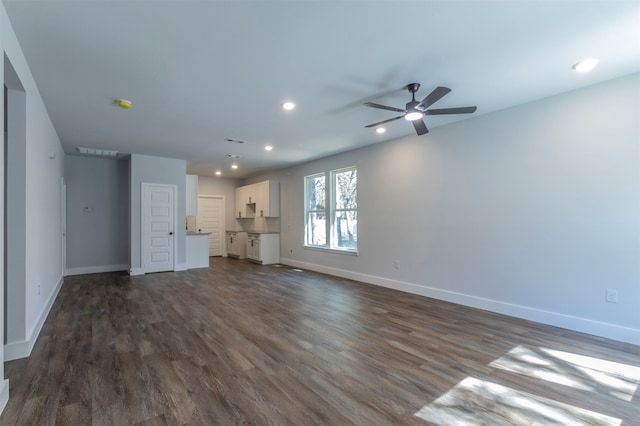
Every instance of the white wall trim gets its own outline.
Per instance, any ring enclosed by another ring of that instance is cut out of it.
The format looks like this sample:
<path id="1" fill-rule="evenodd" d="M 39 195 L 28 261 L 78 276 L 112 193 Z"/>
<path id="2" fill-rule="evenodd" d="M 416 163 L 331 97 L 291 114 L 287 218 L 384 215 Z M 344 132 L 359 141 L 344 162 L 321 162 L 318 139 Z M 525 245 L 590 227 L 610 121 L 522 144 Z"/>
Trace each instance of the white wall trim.
<path id="1" fill-rule="evenodd" d="M 49 297 L 49 298 L 36 322 L 30 331 L 26 340 L 22 341 L 7 343 L 4 347 L 4 360 L 9 361 L 24 358 L 30 356 L 32 350 L 50 311 L 53 304 L 60 290 L 63 283 L 63 277 L 61 277 Z"/>
<path id="2" fill-rule="evenodd" d="M 189 269 L 186 263 L 176 263 L 175 266 L 174 271 L 185 271 Z"/>
<path id="3" fill-rule="evenodd" d="M 143 275 L 145 274 L 144 270 L 141 268 L 132 268 L 129 270 L 129 274 L 130 276 Z"/>
<path id="4" fill-rule="evenodd" d="M 303 262 L 291 259 L 282 258 L 280 263 L 287 265 L 363 282 L 423 296 L 463 305 L 541 323 L 633 344 L 640 345 L 640 330 L 618 325 L 596 321 L 588 319 L 499 301 L 435 288 L 422 285 L 375 276 L 326 266 Z"/>
<path id="5" fill-rule="evenodd" d="M 9 396 L 9 381 L 10 380 L 6 379 L 0 382 L 0 413 L 2 413 L 8 402 Z"/>
<path id="6" fill-rule="evenodd" d="M 65 276 L 81 275 L 85 274 L 102 273 L 106 272 L 127 271 L 131 268 L 128 264 L 117 264 L 115 265 L 104 265 L 83 267 L 71 268 L 67 268 L 65 272 Z"/>

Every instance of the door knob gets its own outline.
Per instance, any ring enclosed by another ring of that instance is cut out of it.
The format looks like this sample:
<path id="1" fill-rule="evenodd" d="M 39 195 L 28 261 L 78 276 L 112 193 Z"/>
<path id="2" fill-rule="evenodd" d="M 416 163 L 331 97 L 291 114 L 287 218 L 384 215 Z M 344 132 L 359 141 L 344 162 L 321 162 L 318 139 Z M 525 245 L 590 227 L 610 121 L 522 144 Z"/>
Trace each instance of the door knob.
<path id="1" fill-rule="evenodd" d="M 173 235 L 173 232 L 169 232 L 169 235 Z"/>

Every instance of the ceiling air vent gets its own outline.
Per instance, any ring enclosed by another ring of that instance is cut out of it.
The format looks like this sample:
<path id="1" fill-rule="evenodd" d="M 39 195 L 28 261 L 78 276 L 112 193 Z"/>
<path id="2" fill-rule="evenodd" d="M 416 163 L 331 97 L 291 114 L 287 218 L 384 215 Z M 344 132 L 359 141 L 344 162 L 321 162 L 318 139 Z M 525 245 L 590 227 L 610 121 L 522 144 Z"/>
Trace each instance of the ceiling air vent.
<path id="1" fill-rule="evenodd" d="M 97 156 L 101 156 L 113 158 L 117 157 L 118 153 L 118 151 L 98 149 L 92 148 L 81 147 L 77 147 L 77 150 L 80 154 Z"/>
<path id="2" fill-rule="evenodd" d="M 242 144 L 246 142 L 245 141 L 234 139 L 228 137 L 223 140 L 227 142 Z"/>

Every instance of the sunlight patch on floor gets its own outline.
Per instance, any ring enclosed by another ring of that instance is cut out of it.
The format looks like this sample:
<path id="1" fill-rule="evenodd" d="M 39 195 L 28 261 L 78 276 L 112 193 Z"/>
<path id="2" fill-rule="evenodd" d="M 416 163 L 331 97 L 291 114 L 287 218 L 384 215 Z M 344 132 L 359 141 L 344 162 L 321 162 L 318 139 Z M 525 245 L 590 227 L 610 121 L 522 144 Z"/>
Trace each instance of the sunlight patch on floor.
<path id="1" fill-rule="evenodd" d="M 467 377 L 448 392 L 423 408 L 414 415 L 424 420 L 438 424 L 451 426 L 477 424 L 506 425 L 556 425 L 569 426 L 573 425 L 618 426 L 622 423 L 619 419 L 517 390 L 494 383 L 477 379 L 472 377 Z"/>
<path id="2" fill-rule="evenodd" d="M 625 364 L 546 348 L 533 348 L 522 345 L 513 349 L 506 355 L 492 362 L 489 366 L 558 384 L 582 390 L 601 393 L 602 389 L 595 389 L 596 386 L 604 387 L 613 397 L 630 402 L 640 383 L 640 367 Z"/>

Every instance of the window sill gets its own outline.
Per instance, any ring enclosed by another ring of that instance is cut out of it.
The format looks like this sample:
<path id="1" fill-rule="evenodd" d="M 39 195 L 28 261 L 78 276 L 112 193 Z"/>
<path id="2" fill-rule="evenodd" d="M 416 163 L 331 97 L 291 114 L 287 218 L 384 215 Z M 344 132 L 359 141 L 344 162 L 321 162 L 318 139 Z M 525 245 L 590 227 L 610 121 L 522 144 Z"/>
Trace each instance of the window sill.
<path id="1" fill-rule="evenodd" d="M 306 245 L 302 247 L 306 250 L 334 253 L 338 254 L 354 256 L 359 256 L 359 252 L 356 250 L 346 250 L 330 248 L 327 247 L 311 246 Z"/>

